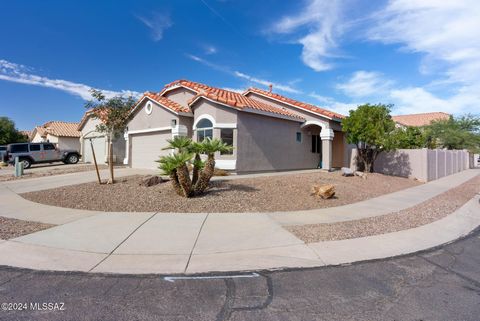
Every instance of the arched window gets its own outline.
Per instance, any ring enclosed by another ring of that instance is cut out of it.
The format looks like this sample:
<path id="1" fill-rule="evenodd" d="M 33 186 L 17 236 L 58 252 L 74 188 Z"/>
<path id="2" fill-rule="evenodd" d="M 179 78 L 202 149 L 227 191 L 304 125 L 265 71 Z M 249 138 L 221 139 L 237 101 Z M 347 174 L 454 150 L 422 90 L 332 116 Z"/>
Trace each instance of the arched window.
<path id="1" fill-rule="evenodd" d="M 206 138 L 212 139 L 213 137 L 213 124 L 210 120 L 206 119 L 201 119 L 198 123 L 196 127 L 197 135 L 197 141 L 200 142 L 204 140 Z"/>

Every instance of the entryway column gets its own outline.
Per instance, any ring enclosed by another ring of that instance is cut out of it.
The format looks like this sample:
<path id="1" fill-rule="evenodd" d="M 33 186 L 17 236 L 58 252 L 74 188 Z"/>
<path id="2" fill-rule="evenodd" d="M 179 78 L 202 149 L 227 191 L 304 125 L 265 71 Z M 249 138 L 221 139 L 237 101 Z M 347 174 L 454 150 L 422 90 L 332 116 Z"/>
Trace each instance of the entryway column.
<path id="1" fill-rule="evenodd" d="M 329 170 L 333 169 L 332 168 L 333 145 L 333 143 L 334 133 L 332 129 L 328 128 L 322 128 L 320 135 L 322 142 L 322 169 Z"/>

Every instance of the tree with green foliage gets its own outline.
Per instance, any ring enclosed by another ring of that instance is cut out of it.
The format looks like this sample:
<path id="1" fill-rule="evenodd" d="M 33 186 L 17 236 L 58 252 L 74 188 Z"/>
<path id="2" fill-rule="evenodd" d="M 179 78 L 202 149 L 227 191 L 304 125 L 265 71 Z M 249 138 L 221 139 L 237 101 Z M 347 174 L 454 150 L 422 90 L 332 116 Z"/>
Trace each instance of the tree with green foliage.
<path id="1" fill-rule="evenodd" d="M 363 165 L 363 170 L 367 172 L 373 172 L 373 166 L 376 159 L 381 152 L 395 149 L 395 141 L 392 136 L 395 129 L 395 124 L 390 115 L 391 105 L 379 104 L 374 105 L 370 104 L 364 104 L 349 112 L 349 116 L 342 120 L 342 129 L 346 134 L 348 143 L 357 145 L 358 159 Z"/>
<path id="2" fill-rule="evenodd" d="M 190 138 L 178 136 L 168 141 L 169 145 L 163 149 L 170 149 L 174 150 L 173 154 L 161 157 L 158 161 L 159 167 L 164 175 L 169 175 L 173 188 L 178 195 L 185 197 L 190 197 L 203 194 L 209 186 L 209 183 L 214 174 L 215 166 L 215 158 L 214 156 L 216 152 L 228 152 L 232 150 L 232 147 L 218 139 L 205 139 L 201 142 L 193 142 Z M 207 154 L 207 159 L 204 163 L 201 159 L 200 154 Z M 190 175 L 188 166 L 193 164 L 192 177 Z"/>
<path id="3" fill-rule="evenodd" d="M 429 147 L 434 148 L 459 149 L 457 150 L 465 149 L 475 153 L 480 152 L 480 117 L 472 115 L 466 115 L 458 117 L 451 117 L 447 119 L 433 121 L 430 125 L 425 127 L 425 130 Z"/>
<path id="4" fill-rule="evenodd" d="M 12 143 L 27 142 L 28 138 L 15 128 L 15 123 L 10 119 L 6 117 L 0 117 L 0 145 L 6 145 Z"/>
<path id="5" fill-rule="evenodd" d="M 96 130 L 101 133 L 105 133 L 108 140 L 108 160 L 110 175 L 109 183 L 114 184 L 113 152 L 113 140 L 118 136 L 123 134 L 127 126 L 128 118 L 131 108 L 135 105 L 135 101 L 132 96 L 128 97 L 116 96 L 112 98 L 107 98 L 100 90 L 91 89 L 92 99 L 85 104 L 85 108 L 93 110 L 93 117 L 100 120 L 100 124 L 96 126 Z"/>
<path id="6" fill-rule="evenodd" d="M 391 139 L 395 141 L 395 147 L 401 149 L 412 149 L 423 148 L 428 147 L 427 140 L 427 135 L 424 129 L 420 127 L 414 127 L 410 126 L 405 128 L 396 128 L 392 135 Z"/>

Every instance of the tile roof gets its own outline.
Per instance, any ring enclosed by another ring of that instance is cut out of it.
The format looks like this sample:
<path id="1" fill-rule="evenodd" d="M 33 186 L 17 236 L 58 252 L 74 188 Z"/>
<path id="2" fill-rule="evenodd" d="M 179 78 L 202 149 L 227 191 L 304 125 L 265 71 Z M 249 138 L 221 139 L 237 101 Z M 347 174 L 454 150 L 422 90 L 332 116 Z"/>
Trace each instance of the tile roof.
<path id="1" fill-rule="evenodd" d="M 439 120 L 444 120 L 449 119 L 451 115 L 447 113 L 441 112 L 432 112 L 430 113 L 424 113 L 404 115 L 392 116 L 392 118 L 395 122 L 404 126 L 410 126 L 417 127 L 429 125 L 432 121 Z"/>
<path id="2" fill-rule="evenodd" d="M 81 137 L 81 133 L 77 130 L 79 123 L 75 123 L 58 121 L 51 121 L 46 123 L 41 126 L 37 126 L 35 129 L 43 138 L 48 134 L 55 136 L 62 137 Z"/>
<path id="3" fill-rule="evenodd" d="M 187 80 L 178 80 L 168 84 L 167 84 L 160 94 L 162 94 L 171 87 L 178 86 L 186 87 L 197 93 L 188 103 L 190 107 L 198 98 L 203 97 L 226 105 L 240 110 L 247 109 L 251 109 L 255 110 L 288 117 L 303 120 L 303 117 L 288 110 L 273 106 L 250 98 L 238 93 L 232 91 L 226 90 Z"/>
<path id="4" fill-rule="evenodd" d="M 20 133 L 25 136 L 29 138 L 27 139 L 31 139 L 32 131 L 25 130 L 21 130 Z"/>
<path id="5" fill-rule="evenodd" d="M 130 111 L 130 115 L 133 115 L 132 114 L 139 105 L 144 98 L 146 97 L 153 100 L 164 107 L 173 111 L 177 113 L 191 113 L 191 111 L 188 107 L 184 106 L 181 105 L 163 96 L 162 95 L 164 91 L 158 93 L 149 92 L 145 92 L 139 100 L 135 103 Z"/>
<path id="6" fill-rule="evenodd" d="M 279 94 L 267 91 L 253 87 L 251 87 L 243 94 L 245 95 L 249 93 L 249 92 L 256 93 L 263 96 L 272 98 L 273 99 L 293 106 L 302 109 L 330 118 L 341 119 L 345 118 L 345 116 L 338 113 L 321 108 L 317 106 L 302 102 L 283 96 Z"/>
<path id="7" fill-rule="evenodd" d="M 180 86 L 181 86 L 189 88 L 197 93 L 201 92 L 202 91 L 207 91 L 211 90 L 218 89 L 218 88 L 213 87 L 200 83 L 182 79 L 180 79 L 172 82 L 166 85 L 160 93 L 161 94 L 162 94 L 167 90 L 171 89 L 171 87 Z"/>
<path id="8" fill-rule="evenodd" d="M 174 111 L 178 113 L 181 112 L 185 113 L 189 113 L 191 112 L 189 108 L 181 105 L 163 96 L 162 97 L 160 93 L 157 93 L 147 92 L 143 95 L 155 101 L 166 108 L 167 108 Z"/>

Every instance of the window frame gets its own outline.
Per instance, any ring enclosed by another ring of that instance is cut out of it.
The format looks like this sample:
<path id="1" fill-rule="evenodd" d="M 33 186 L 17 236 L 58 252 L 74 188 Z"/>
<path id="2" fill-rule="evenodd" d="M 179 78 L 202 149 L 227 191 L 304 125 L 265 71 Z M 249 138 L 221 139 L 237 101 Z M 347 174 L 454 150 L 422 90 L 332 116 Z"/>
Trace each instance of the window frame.
<path id="1" fill-rule="evenodd" d="M 227 145 L 233 147 L 234 145 L 234 129 L 232 128 L 220 128 L 220 138 L 222 141 L 222 142 L 226 143 L 223 138 L 222 137 L 222 132 L 225 131 L 231 131 L 231 144 L 228 144 L 227 142 Z M 227 152 L 221 152 L 220 155 L 233 155 L 233 148 L 231 151 Z"/>
<path id="2" fill-rule="evenodd" d="M 302 132 L 298 131 L 296 132 L 296 136 L 295 138 L 297 143 L 302 143 L 303 139 L 303 137 Z"/>
<path id="3" fill-rule="evenodd" d="M 214 134 L 213 136 L 214 125 L 212 121 L 210 119 L 206 118 L 203 118 L 198 121 L 198 122 L 195 129 L 197 136 L 197 142 L 201 142 L 204 140 L 208 137 L 211 139 L 213 139 Z M 208 122 L 212 126 L 206 127 L 199 127 L 203 121 Z M 210 135 L 206 135 L 208 131 Z M 201 141 L 200 138 L 200 137 L 202 137 Z M 199 134 L 202 133 L 201 135 Z"/>

